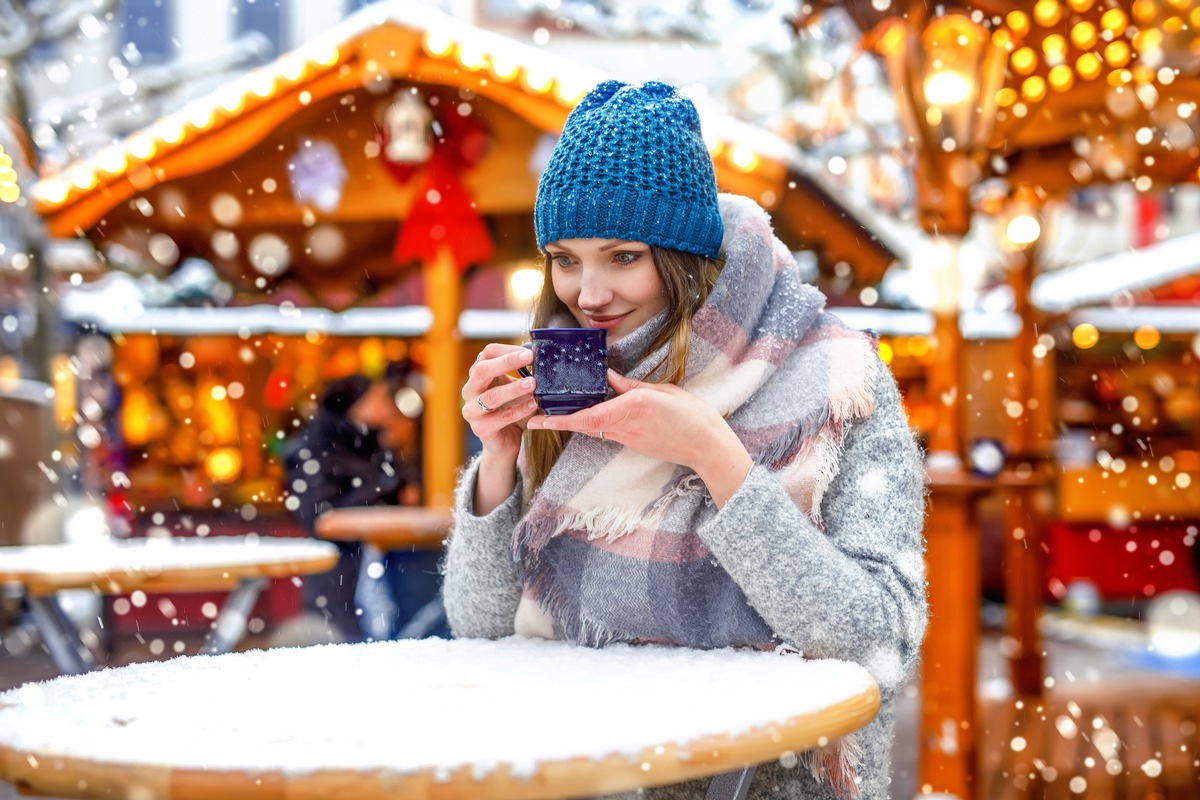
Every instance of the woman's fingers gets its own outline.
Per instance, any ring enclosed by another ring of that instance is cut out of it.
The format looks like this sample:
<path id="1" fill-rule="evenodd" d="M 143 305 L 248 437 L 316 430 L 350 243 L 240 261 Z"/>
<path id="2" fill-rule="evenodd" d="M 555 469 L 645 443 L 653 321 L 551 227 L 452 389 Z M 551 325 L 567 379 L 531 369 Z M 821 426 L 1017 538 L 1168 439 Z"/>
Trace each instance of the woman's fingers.
<path id="1" fill-rule="evenodd" d="M 463 395 L 465 400 L 478 394 L 489 387 L 497 379 L 524 366 L 528 366 L 532 362 L 533 354 L 529 349 L 511 345 L 493 343 L 486 346 L 481 353 L 481 357 L 470 367 L 468 380 L 464 387 Z"/>
<path id="2" fill-rule="evenodd" d="M 612 399 L 575 413 L 564 415 L 538 417 L 530 421 L 529 428 L 535 430 L 559 430 L 577 432 L 599 437 L 600 432 L 616 432 L 629 417 L 631 412 L 630 398 L 619 396 Z"/>
<path id="3" fill-rule="evenodd" d="M 509 373 L 529 364 L 532 359 L 532 351 L 518 346 L 490 343 L 481 351 L 475 363 L 470 367 L 467 380 L 462 388 L 461 395 L 467 409 L 473 406 L 481 413 L 486 413 L 532 391 L 532 379 L 514 380 L 508 377 Z"/>
<path id="4" fill-rule="evenodd" d="M 481 411 L 488 413 L 493 413 L 507 404 L 525 398 L 534 391 L 534 378 L 520 378 L 485 390 L 477 395 L 476 406 L 482 405 Z"/>

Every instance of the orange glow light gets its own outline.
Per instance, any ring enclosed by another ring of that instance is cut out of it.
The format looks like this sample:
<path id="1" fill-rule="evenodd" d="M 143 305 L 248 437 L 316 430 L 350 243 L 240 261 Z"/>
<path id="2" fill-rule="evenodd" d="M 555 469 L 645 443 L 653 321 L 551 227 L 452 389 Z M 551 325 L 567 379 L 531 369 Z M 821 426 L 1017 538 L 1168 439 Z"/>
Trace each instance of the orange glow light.
<path id="1" fill-rule="evenodd" d="M 1068 49 L 1065 38 L 1059 34 L 1052 34 L 1045 37 L 1042 44 L 1042 48 L 1048 62 L 1054 64 L 1060 64 L 1065 60 Z"/>
<path id="2" fill-rule="evenodd" d="M 1100 74 L 1102 67 L 1102 63 L 1098 57 L 1093 53 L 1088 52 L 1080 56 L 1076 63 L 1076 71 L 1079 76 L 1086 80 L 1091 80 L 1096 78 Z"/>
<path id="3" fill-rule="evenodd" d="M 1048 77 L 1049 83 L 1053 89 L 1060 92 L 1064 92 L 1070 89 L 1074 83 L 1074 73 L 1070 67 L 1064 64 L 1060 64 L 1049 71 Z"/>
<path id="4" fill-rule="evenodd" d="M 1105 30 L 1109 30 L 1118 35 L 1124 32 L 1129 23 L 1123 10 L 1116 7 L 1105 12 L 1101 18 L 1101 25 Z"/>
<path id="5" fill-rule="evenodd" d="M 1022 36 L 1028 32 L 1030 28 L 1030 19 L 1023 11 L 1012 11 L 1006 17 L 1006 22 L 1009 28 L 1017 35 Z"/>
<path id="6" fill-rule="evenodd" d="M 1074 328 L 1072 332 L 1072 341 L 1075 346 L 1080 349 L 1089 349 L 1093 347 L 1098 343 L 1099 337 L 1099 331 L 1095 326 L 1089 323 L 1081 323 Z"/>
<path id="7" fill-rule="evenodd" d="M 1033 15 L 1038 24 L 1047 27 L 1051 27 L 1057 24 L 1062 17 L 1063 13 L 1063 9 L 1056 0 L 1038 0 L 1034 7 Z"/>
<path id="8" fill-rule="evenodd" d="M 1135 0 L 1131 9 L 1134 20 L 1140 25 L 1145 25 L 1153 22 L 1157 14 L 1157 3 L 1152 0 Z"/>
<path id="9" fill-rule="evenodd" d="M 1023 96 L 1032 102 L 1037 102 L 1045 97 L 1047 89 L 1045 80 L 1039 76 L 1034 76 L 1027 78 L 1022 84 L 1021 90 Z"/>
<path id="10" fill-rule="evenodd" d="M 1013 54 L 1011 58 L 1011 65 L 1019 74 L 1026 75 L 1030 74 L 1035 68 L 1037 64 L 1037 56 L 1035 51 L 1030 47 L 1022 47 Z"/>
<path id="11" fill-rule="evenodd" d="M 1108 44 L 1104 49 L 1104 59 L 1111 67 L 1118 68 L 1126 66 L 1131 61 L 1131 52 L 1127 43 L 1123 40 L 1117 40 Z"/>
<path id="12" fill-rule="evenodd" d="M 1091 48 L 1096 44 L 1098 36 L 1094 24 L 1088 21 L 1081 21 L 1072 28 L 1070 35 L 1072 43 L 1076 47 L 1081 50 L 1087 50 Z"/>
<path id="13" fill-rule="evenodd" d="M 1156 348 L 1161 341 L 1161 335 L 1157 329 L 1151 325 L 1145 325 L 1140 327 L 1134 332 L 1133 339 L 1138 348 L 1142 350 L 1150 350 Z"/>

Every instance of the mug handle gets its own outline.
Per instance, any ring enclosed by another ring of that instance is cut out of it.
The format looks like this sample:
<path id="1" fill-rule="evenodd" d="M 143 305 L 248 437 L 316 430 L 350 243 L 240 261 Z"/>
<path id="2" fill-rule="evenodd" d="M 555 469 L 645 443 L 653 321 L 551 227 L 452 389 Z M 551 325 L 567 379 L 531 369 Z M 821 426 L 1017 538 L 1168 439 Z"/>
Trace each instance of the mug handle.
<path id="1" fill-rule="evenodd" d="M 522 366 L 517 368 L 517 373 L 523 377 L 532 377 L 533 373 L 530 367 Z M 533 342 L 524 342 L 521 346 L 527 349 L 533 350 Z"/>

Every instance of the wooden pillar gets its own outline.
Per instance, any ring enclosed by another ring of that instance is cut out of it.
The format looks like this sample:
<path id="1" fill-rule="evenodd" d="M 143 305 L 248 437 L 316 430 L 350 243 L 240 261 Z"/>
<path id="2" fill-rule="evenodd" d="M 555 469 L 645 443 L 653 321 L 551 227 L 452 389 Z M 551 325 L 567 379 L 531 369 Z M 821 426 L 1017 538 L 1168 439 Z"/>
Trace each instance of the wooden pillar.
<path id="1" fill-rule="evenodd" d="M 930 472 L 930 498 L 926 530 L 926 561 L 928 573 L 929 622 L 924 643 L 920 675 L 921 705 L 918 794 L 947 793 L 966 800 L 978 797 L 976 682 L 979 636 L 979 611 L 980 573 L 978 528 L 973 510 L 979 494 L 990 489 L 990 483 L 951 472 Z"/>
<path id="2" fill-rule="evenodd" d="M 1046 363 L 1052 352 L 1035 351 L 1040 330 L 1029 299 L 1035 249 L 1031 247 L 1022 252 L 1020 265 L 1010 273 L 1014 296 L 1014 309 L 1022 321 L 1014 345 L 1016 351 L 1014 381 L 1017 399 L 1022 403 L 1023 413 L 1014 421 L 1005 484 L 1004 547 L 1005 568 L 1004 573 L 1008 634 L 1014 645 L 1009 661 L 1010 677 L 1015 693 L 1022 696 L 1040 696 L 1043 691 L 1044 667 L 1043 647 L 1038 626 L 1044 591 L 1043 517 L 1038 508 L 1038 495 L 1050 480 L 1049 461 L 1046 457 L 1048 416 L 1052 402 L 1046 383 Z"/>
<path id="3" fill-rule="evenodd" d="M 967 476 L 962 469 L 961 378 L 962 341 L 959 316 L 958 240 L 943 237 L 944 250 L 933 274 L 936 286 L 934 310 L 935 357 L 927 376 L 927 391 L 940 412 L 930 438 L 926 463 L 931 493 L 926 532 L 926 562 L 928 578 L 929 622 L 923 647 L 921 674 L 921 713 L 918 792 L 945 792 L 966 800 L 975 798 L 977 765 L 975 691 L 979 637 L 980 568 L 978 530 L 973 507 L 979 493 L 987 490 L 991 484 Z"/>
<path id="4" fill-rule="evenodd" d="M 458 325 L 461 303 L 461 275 L 448 248 L 440 247 L 432 263 L 425 266 L 425 294 L 433 319 L 426 337 L 426 377 L 427 383 L 423 443 L 424 502 L 427 506 L 451 506 L 456 473 L 462 464 L 464 456 L 463 420 L 461 414 L 461 388 L 463 380 Z"/>
<path id="5" fill-rule="evenodd" d="M 935 296 L 933 308 L 934 332 L 934 358 L 927 374 L 927 391 L 933 402 L 939 409 L 935 426 L 930 435 L 929 448 L 930 467 L 939 470 L 962 470 L 962 436 L 960 384 L 962 375 L 962 338 L 960 324 L 959 298 L 961 287 L 958 259 L 960 243 L 957 237 L 936 237 L 938 263 L 933 266 L 932 276 L 935 286 Z"/>
<path id="6" fill-rule="evenodd" d="M 934 311 L 934 359 L 927 374 L 927 391 L 939 410 L 935 425 L 930 435 L 929 446 L 930 456 L 938 461 L 938 466 L 961 469 L 962 463 L 961 399 L 960 392 L 962 341 L 957 308 L 950 312 Z"/>

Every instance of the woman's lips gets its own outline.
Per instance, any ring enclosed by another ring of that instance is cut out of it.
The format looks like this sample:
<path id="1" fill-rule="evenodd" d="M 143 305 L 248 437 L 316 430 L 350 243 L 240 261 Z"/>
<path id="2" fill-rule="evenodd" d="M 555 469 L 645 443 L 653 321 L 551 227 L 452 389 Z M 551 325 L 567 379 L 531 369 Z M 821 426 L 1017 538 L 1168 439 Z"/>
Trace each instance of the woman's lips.
<path id="1" fill-rule="evenodd" d="M 589 327 L 610 330 L 618 325 L 621 321 L 627 317 L 630 312 L 624 314 L 613 316 L 595 316 L 585 315 Z"/>

